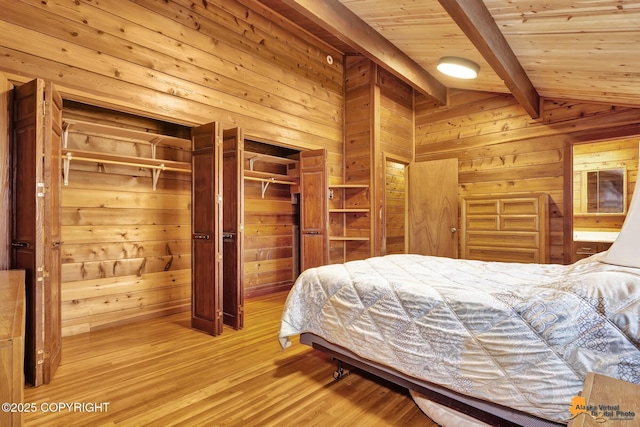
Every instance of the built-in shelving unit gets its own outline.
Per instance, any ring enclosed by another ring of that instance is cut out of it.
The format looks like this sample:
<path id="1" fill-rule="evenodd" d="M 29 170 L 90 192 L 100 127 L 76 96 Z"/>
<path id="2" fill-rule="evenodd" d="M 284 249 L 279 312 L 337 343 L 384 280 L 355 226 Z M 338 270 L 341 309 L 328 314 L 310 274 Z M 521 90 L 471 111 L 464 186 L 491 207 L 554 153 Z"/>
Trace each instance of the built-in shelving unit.
<path id="1" fill-rule="evenodd" d="M 156 149 L 159 144 L 184 148 L 190 150 L 191 143 L 190 139 L 175 137 L 137 130 L 122 128 L 117 126 L 76 120 L 63 122 L 62 152 L 64 181 L 64 185 L 68 185 L 71 161 L 94 163 L 101 165 L 109 164 L 148 169 L 152 171 L 153 189 L 155 191 L 161 171 L 170 171 L 182 173 L 191 173 L 191 163 L 156 158 Z M 151 157 L 147 158 L 135 156 L 130 156 L 111 153 L 68 148 L 68 135 L 70 131 L 91 135 L 103 135 L 108 134 L 110 138 L 115 138 L 136 143 L 149 144 L 151 148 Z"/>
<path id="2" fill-rule="evenodd" d="M 368 228 L 366 235 L 351 235 L 355 234 L 353 229 L 350 225 L 348 214 L 353 214 L 352 217 L 357 217 L 361 215 L 367 215 L 370 213 L 369 202 L 369 185 L 363 184 L 343 184 L 333 185 L 328 185 L 329 189 L 329 200 L 336 200 L 335 204 L 330 202 L 329 215 L 338 216 L 338 218 L 329 221 L 341 224 L 342 235 L 330 235 L 328 240 L 341 242 L 358 241 L 365 242 L 370 240 L 370 234 Z M 359 234 L 362 230 L 358 230 Z"/>

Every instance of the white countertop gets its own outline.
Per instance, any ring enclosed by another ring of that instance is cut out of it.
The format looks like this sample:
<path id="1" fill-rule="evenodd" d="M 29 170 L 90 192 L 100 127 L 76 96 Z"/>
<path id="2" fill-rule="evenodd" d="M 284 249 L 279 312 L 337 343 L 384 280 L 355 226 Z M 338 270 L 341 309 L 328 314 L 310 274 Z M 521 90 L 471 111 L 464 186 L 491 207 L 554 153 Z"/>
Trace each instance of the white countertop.
<path id="1" fill-rule="evenodd" d="M 618 236 L 619 232 L 613 232 L 591 231 L 574 231 L 573 236 L 573 241 L 599 242 L 614 242 Z"/>

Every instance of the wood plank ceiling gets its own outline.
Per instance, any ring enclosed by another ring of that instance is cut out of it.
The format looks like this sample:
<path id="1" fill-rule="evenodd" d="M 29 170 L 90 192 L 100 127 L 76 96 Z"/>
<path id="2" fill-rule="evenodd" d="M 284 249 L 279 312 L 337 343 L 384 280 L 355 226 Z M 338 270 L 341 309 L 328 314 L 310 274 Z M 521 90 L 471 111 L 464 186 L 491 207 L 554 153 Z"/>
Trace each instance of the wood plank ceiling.
<path id="1" fill-rule="evenodd" d="M 261 3 L 279 13 L 345 54 L 364 54 L 396 74 L 402 74 L 416 89 L 441 101 L 438 84 L 451 88 L 504 93 L 511 92 L 532 117 L 538 116 L 538 97 L 636 107 L 640 107 L 640 2 L 621 0 L 555 0 L 551 2 L 540 0 L 372 0 L 260 0 Z M 477 62 L 481 66 L 479 78 L 472 80 L 457 80 L 443 75 L 435 69 L 439 58 L 444 56 L 460 56 Z M 405 55 L 410 61 L 399 62 Z"/>

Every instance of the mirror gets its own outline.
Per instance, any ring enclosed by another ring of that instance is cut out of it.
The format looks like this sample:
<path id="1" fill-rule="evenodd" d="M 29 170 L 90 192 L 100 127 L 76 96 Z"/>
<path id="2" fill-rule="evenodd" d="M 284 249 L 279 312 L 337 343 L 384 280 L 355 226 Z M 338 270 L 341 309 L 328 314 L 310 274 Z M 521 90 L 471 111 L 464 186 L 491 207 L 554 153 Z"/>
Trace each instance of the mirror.
<path id="1" fill-rule="evenodd" d="M 626 168 L 618 168 L 616 169 L 582 171 L 582 202 L 580 205 L 584 208 L 578 213 L 595 214 L 625 214 L 627 205 L 626 200 Z"/>

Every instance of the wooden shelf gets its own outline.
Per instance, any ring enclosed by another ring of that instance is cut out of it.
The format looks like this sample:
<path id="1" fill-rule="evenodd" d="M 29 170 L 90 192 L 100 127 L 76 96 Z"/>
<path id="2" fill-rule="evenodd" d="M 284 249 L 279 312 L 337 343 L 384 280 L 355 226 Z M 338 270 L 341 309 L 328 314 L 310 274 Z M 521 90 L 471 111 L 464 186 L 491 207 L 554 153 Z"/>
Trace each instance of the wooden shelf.
<path id="1" fill-rule="evenodd" d="M 288 158 L 284 157 L 280 157 L 266 154 L 245 151 L 244 156 L 245 160 L 249 160 L 252 163 L 256 161 L 262 161 L 270 163 L 285 165 L 297 164 L 298 160 Z"/>
<path id="2" fill-rule="evenodd" d="M 330 185 L 327 187 L 332 188 L 347 189 L 351 188 L 358 189 L 362 189 L 369 188 L 369 184 L 337 184 L 333 185 Z"/>
<path id="3" fill-rule="evenodd" d="M 184 173 L 191 173 L 191 163 L 159 159 L 153 159 L 104 153 L 82 150 L 65 150 L 62 151 L 63 161 L 64 185 L 68 185 L 71 161 L 77 161 L 101 164 L 110 164 L 128 166 L 148 169 L 152 170 L 153 188 L 155 192 L 160 171 L 170 171 Z"/>
<path id="4" fill-rule="evenodd" d="M 331 241 L 368 241 L 371 239 L 368 237 L 358 237 L 338 236 L 330 236 L 329 239 Z"/>
<path id="5" fill-rule="evenodd" d="M 159 144 L 170 146 L 175 146 L 187 149 L 191 149 L 191 138 L 181 138 L 149 132 L 124 128 L 114 125 L 77 120 L 65 120 L 63 126 L 65 133 L 70 132 L 87 134 L 104 135 L 110 138 L 114 138 L 152 144 Z M 66 147 L 66 141 L 63 141 L 63 147 Z M 62 136 L 65 140 L 67 136 Z"/>
<path id="6" fill-rule="evenodd" d="M 244 170 L 244 179 L 248 180 L 261 182 L 261 190 L 263 199 L 267 189 L 270 184 L 299 185 L 299 177 L 254 170 L 254 161 L 262 161 L 268 163 L 288 166 L 289 165 L 297 164 L 299 160 L 259 153 L 245 151 L 244 155 L 244 159 L 250 161 L 250 168 Z"/>
<path id="7" fill-rule="evenodd" d="M 371 210 L 367 208 L 343 208 L 339 209 L 329 209 L 330 214 L 331 213 L 367 213 Z"/>
<path id="8" fill-rule="evenodd" d="M 278 181 L 277 183 L 292 185 L 298 185 L 299 181 L 296 177 L 285 175 L 258 171 L 246 170 L 245 169 L 244 174 L 245 179 L 268 182 L 273 182 Z"/>
<path id="9" fill-rule="evenodd" d="M 71 160 L 91 163 L 120 165 L 148 169 L 152 171 L 152 185 L 155 192 L 161 171 L 170 171 L 184 173 L 191 173 L 191 163 L 160 159 L 156 158 L 156 149 L 158 145 L 174 146 L 191 149 L 191 139 L 181 138 L 138 130 L 128 129 L 113 125 L 77 120 L 65 120 L 63 124 L 62 151 L 63 159 L 64 185 L 68 185 Z M 147 144 L 151 145 L 151 158 L 147 158 L 76 149 L 68 149 L 68 132 L 103 136 L 107 138 L 130 141 L 137 143 Z"/>

